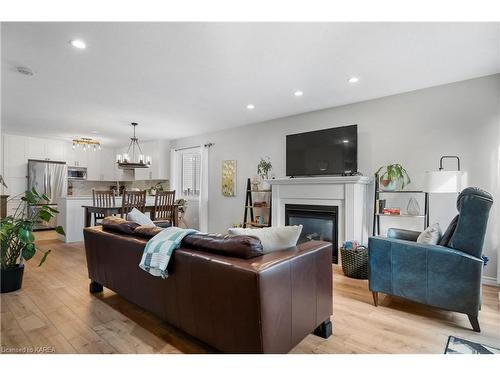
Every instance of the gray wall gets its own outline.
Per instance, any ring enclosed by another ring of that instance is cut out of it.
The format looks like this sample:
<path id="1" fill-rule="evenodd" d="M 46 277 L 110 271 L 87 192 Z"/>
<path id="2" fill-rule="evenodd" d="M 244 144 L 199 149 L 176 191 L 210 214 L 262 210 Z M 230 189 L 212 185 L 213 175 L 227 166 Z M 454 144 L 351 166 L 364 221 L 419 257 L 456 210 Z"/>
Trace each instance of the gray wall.
<path id="1" fill-rule="evenodd" d="M 246 179 L 256 174 L 256 166 L 261 156 L 269 156 L 273 163 L 273 174 L 278 177 L 285 176 L 285 135 L 301 132 L 358 123 L 358 155 L 359 170 L 365 175 L 371 175 L 381 165 L 398 162 L 406 167 L 413 181 L 409 188 L 422 189 L 425 170 L 437 170 L 440 155 L 459 155 L 462 161 L 462 169 L 468 172 L 469 185 L 481 187 L 495 194 L 497 201 L 500 200 L 498 183 L 499 179 L 499 162 L 500 116 L 499 112 L 500 74 L 489 76 L 338 107 L 317 111 L 173 141 L 174 148 L 196 145 L 210 141 L 216 144 L 210 149 L 209 214 L 209 231 L 224 232 L 232 223 L 242 222 Z M 444 194 L 431 196 L 431 222 L 439 222 L 444 231 L 455 213 L 455 194 Z M 485 270 L 485 275 L 496 278 L 499 222 L 497 218 L 499 210 L 494 208 L 491 215 L 484 251 L 492 260 Z M 221 165 L 223 160 L 237 160 L 237 196 L 230 198 L 223 197 L 221 193 Z M 398 219 L 392 222 L 385 221 L 384 230 L 390 225 L 421 229 L 422 224 L 416 219 Z M 406 209 L 406 200 L 390 204 Z M 454 169 L 456 165 L 450 162 L 445 168 Z"/>

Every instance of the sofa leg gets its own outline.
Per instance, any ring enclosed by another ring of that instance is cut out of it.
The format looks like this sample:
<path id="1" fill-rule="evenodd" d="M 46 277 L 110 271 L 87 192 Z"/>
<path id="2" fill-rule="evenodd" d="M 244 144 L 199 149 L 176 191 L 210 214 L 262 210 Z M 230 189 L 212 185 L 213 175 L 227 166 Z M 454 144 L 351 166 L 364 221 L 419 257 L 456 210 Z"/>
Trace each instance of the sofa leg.
<path id="1" fill-rule="evenodd" d="M 330 320 L 331 319 L 328 319 L 322 323 L 314 330 L 313 334 L 317 336 L 321 337 L 325 339 L 332 335 L 332 324 Z"/>
<path id="2" fill-rule="evenodd" d="M 378 292 L 372 292 L 373 300 L 375 307 L 379 306 L 378 305 Z"/>
<path id="3" fill-rule="evenodd" d="M 480 332 L 480 326 L 478 320 L 478 316 L 470 315 L 468 315 L 468 317 L 474 331 L 476 332 Z"/>
<path id="4" fill-rule="evenodd" d="M 89 292 L 95 294 L 93 293 L 98 293 L 103 291 L 103 286 L 100 284 L 94 281 L 91 281 L 89 287 Z"/>

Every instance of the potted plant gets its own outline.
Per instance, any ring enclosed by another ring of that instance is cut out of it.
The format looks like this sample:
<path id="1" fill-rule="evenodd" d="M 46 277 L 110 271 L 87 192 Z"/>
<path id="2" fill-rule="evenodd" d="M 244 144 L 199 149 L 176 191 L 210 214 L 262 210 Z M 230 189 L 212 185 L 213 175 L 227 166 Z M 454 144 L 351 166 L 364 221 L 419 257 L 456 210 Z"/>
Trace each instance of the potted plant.
<path id="1" fill-rule="evenodd" d="M 400 164 L 391 164 L 389 165 L 380 167 L 375 174 L 375 176 L 379 181 L 382 190 L 392 191 L 397 190 L 401 190 L 412 181 L 404 167 Z"/>
<path id="2" fill-rule="evenodd" d="M 264 180 L 270 179 L 269 178 L 269 172 L 270 172 L 272 168 L 272 164 L 269 157 L 263 157 L 265 158 L 261 158 L 259 164 L 258 162 L 257 171 L 258 175 L 261 177 L 262 181 L 262 189 L 267 191 L 270 187 L 269 183 Z"/>
<path id="3" fill-rule="evenodd" d="M 21 289 L 24 270 L 24 262 L 30 259 L 35 255 L 36 251 L 41 251 L 43 254 L 38 266 L 42 266 L 51 250 L 43 251 L 35 246 L 35 239 L 33 233 L 33 226 L 37 223 L 44 221 L 47 222 L 59 212 L 44 203 L 50 199 L 45 195 L 40 195 L 35 189 L 25 192 L 14 214 L 1 219 L 0 224 L 1 268 L 1 293 L 5 293 Z M 39 205 L 39 209 L 28 213 L 27 206 L 28 205 Z M 59 226 L 55 228 L 57 233 L 64 235 L 63 227 Z"/>

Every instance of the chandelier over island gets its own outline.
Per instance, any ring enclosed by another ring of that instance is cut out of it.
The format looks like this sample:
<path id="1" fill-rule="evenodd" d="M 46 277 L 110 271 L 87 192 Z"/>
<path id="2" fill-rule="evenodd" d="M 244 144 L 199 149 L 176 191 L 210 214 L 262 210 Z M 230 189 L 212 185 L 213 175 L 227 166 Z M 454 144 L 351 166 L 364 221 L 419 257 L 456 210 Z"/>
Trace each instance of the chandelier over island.
<path id="1" fill-rule="evenodd" d="M 91 138 L 79 137 L 81 138 L 76 138 L 71 141 L 73 142 L 72 147 L 74 149 L 78 148 L 81 146 L 84 151 L 88 150 L 93 149 L 93 151 L 101 150 L 101 147 L 100 142 Z"/>
<path id="2" fill-rule="evenodd" d="M 116 161 L 119 168 L 124 169 L 149 168 L 151 164 L 151 156 L 145 156 L 139 144 L 139 140 L 136 136 L 135 130 L 138 123 L 132 121 L 131 125 L 133 126 L 133 137 L 130 138 L 131 140 L 126 153 L 116 155 Z M 136 151 L 136 146 L 137 148 L 137 154 Z"/>

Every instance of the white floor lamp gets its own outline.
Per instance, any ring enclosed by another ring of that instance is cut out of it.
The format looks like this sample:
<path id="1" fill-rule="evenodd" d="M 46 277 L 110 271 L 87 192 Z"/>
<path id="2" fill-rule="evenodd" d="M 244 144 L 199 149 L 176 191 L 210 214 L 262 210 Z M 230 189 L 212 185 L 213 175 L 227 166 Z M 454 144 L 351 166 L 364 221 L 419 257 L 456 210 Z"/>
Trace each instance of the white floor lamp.
<path id="1" fill-rule="evenodd" d="M 467 185 L 467 174 L 460 170 L 460 160 L 458 156 L 442 156 L 440 159 L 439 171 L 428 171 L 425 175 L 425 191 L 429 193 L 460 193 Z M 443 167 L 443 159 L 457 159 L 457 170 L 453 171 L 445 171 Z M 430 217 L 429 211 L 429 205 L 428 208 L 428 217 Z"/>

